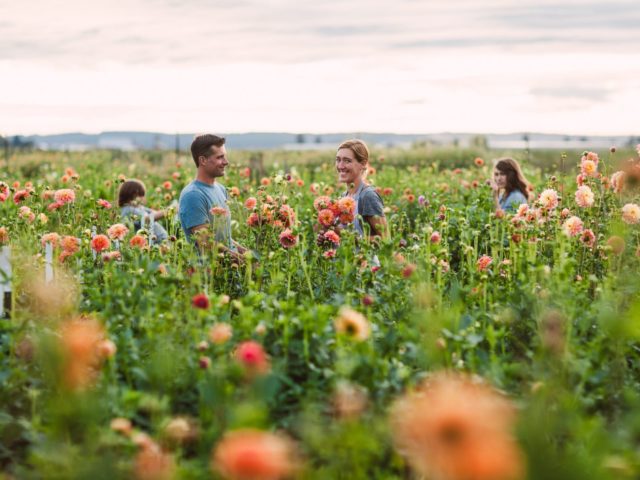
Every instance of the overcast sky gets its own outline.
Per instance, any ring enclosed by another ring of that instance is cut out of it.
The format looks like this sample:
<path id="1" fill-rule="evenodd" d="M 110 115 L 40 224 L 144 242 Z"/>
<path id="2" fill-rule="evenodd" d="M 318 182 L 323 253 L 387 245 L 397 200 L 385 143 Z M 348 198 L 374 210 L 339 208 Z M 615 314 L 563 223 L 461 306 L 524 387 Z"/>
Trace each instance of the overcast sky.
<path id="1" fill-rule="evenodd" d="M 246 132 L 250 131 L 435 133 L 447 131 L 505 133 L 519 131 L 579 134 L 638 134 L 640 102 L 640 2 L 636 0 L 610 0 L 606 2 L 527 0 L 514 1 L 420 0 L 96 0 L 0 0 L 0 134 L 40 134 L 76 131 L 91 133 L 109 130 L 139 130 L 168 132 Z"/>

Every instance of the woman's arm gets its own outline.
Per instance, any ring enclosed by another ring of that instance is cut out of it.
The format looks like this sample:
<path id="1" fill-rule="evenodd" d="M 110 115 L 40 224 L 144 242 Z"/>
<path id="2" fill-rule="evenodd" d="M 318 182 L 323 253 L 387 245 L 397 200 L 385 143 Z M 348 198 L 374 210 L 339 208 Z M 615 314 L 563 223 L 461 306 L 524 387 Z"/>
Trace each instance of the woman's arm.
<path id="1" fill-rule="evenodd" d="M 381 237 L 385 239 L 389 238 L 388 225 L 385 216 L 367 216 L 363 217 L 364 221 L 369 225 L 370 231 L 368 237 L 369 241 L 377 241 Z"/>

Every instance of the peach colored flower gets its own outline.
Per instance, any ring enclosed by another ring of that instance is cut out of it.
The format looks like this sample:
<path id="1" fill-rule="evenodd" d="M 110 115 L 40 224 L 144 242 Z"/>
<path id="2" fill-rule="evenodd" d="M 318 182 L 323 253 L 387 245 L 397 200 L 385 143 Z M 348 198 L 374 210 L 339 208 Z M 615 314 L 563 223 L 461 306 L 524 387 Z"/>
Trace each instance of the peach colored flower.
<path id="1" fill-rule="evenodd" d="M 63 236 L 60 242 L 62 247 L 63 251 L 67 252 L 71 254 L 77 252 L 80 246 L 80 240 L 73 236 Z"/>
<path id="2" fill-rule="evenodd" d="M 611 175 L 611 185 L 613 189 L 614 193 L 619 193 L 623 190 L 625 182 L 626 175 L 624 171 L 617 171 Z"/>
<path id="3" fill-rule="evenodd" d="M 225 343 L 232 338 L 233 332 L 232 326 L 226 323 L 219 322 L 214 324 L 209 331 L 209 338 L 211 342 L 217 345 L 221 345 Z"/>
<path id="4" fill-rule="evenodd" d="M 349 213 L 353 214 L 356 208 L 356 204 L 354 199 L 348 196 L 339 199 L 337 203 L 340 213 Z"/>
<path id="5" fill-rule="evenodd" d="M 174 478 L 175 468 L 175 463 L 172 455 L 163 450 L 150 439 L 141 449 L 136 456 L 134 467 L 134 476 L 136 480 L 170 480 Z"/>
<path id="6" fill-rule="evenodd" d="M 483 255 L 478 259 L 477 264 L 477 270 L 480 272 L 485 271 L 493 261 L 492 257 L 491 257 L 487 255 Z"/>
<path id="7" fill-rule="evenodd" d="M 7 228 L 3 226 L 4 227 L 0 227 L 0 244 L 8 243 L 9 239 L 9 235 L 8 230 Z"/>
<path id="8" fill-rule="evenodd" d="M 135 234 L 129 241 L 130 246 L 136 248 L 143 248 L 147 245 L 147 241 L 145 237 L 143 235 Z"/>
<path id="9" fill-rule="evenodd" d="M 227 211 L 224 207 L 219 206 L 215 206 L 210 209 L 210 213 L 215 216 L 226 216 L 228 212 Z"/>
<path id="10" fill-rule="evenodd" d="M 524 203 L 519 205 L 516 214 L 517 217 L 523 217 L 528 213 L 529 207 L 526 203 Z M 541 198 L 542 200 L 542 193 L 539 200 L 542 204 Z M 556 205 L 557 207 L 557 195 L 556 197 Z M 551 208 L 555 208 L 556 207 L 551 207 Z M 547 199 L 546 196 L 545 199 Z"/>
<path id="11" fill-rule="evenodd" d="M 485 163 L 483 159 L 479 157 L 476 157 L 474 160 L 475 165 L 479 167 L 482 167 L 484 164 Z"/>
<path id="12" fill-rule="evenodd" d="M 331 199 L 327 196 L 322 195 L 316 198 L 313 203 L 314 207 L 315 210 L 318 211 L 329 208 L 333 205 L 332 204 Z"/>
<path id="13" fill-rule="evenodd" d="M 580 234 L 583 230 L 583 222 L 579 217 L 575 216 L 571 216 L 563 223 L 562 227 L 563 231 L 566 235 L 570 237 L 574 237 Z"/>
<path id="14" fill-rule="evenodd" d="M 347 419 L 358 418 L 366 408 L 368 401 L 368 397 L 366 389 L 355 384 L 345 381 L 339 381 L 336 385 L 332 399 L 333 406 L 336 413 L 340 418 Z"/>
<path id="15" fill-rule="evenodd" d="M 102 234 L 97 234 L 91 241 L 91 248 L 98 253 L 99 253 L 111 247 L 111 243 L 109 239 L 106 235 Z"/>
<path id="16" fill-rule="evenodd" d="M 637 204 L 631 203 L 627 203 L 622 208 L 622 218 L 625 223 L 630 224 L 636 224 L 640 222 L 640 208 Z"/>
<path id="17" fill-rule="evenodd" d="M 514 480 L 523 479 L 525 470 L 523 456 L 512 434 L 515 418 L 515 410 L 507 400 L 487 385 L 479 383 L 464 375 L 440 373 L 430 378 L 420 390 L 406 395 L 394 404 L 391 410 L 391 425 L 396 448 L 408 461 L 411 466 L 419 475 L 432 479 L 461 480 Z"/>
<path id="18" fill-rule="evenodd" d="M 558 205 L 559 199 L 557 192 L 553 189 L 545 189 L 540 195 L 538 200 L 541 206 L 546 209 L 549 210 L 555 209 Z"/>
<path id="19" fill-rule="evenodd" d="M 583 208 L 588 208 L 593 206 L 595 198 L 593 193 L 589 186 L 585 185 L 581 185 L 577 190 L 575 194 L 575 199 L 577 205 Z"/>
<path id="20" fill-rule="evenodd" d="M 113 251 L 111 251 L 102 253 L 102 260 L 106 262 L 121 260 L 122 258 L 121 252 L 117 250 Z"/>
<path id="21" fill-rule="evenodd" d="M 76 197 L 74 189 L 60 189 L 55 192 L 54 196 L 54 200 L 59 203 L 65 204 L 74 202 Z"/>
<path id="22" fill-rule="evenodd" d="M 438 231 L 434 231 L 431 235 L 430 239 L 430 243 L 435 244 L 439 244 L 441 241 L 441 235 Z"/>
<path id="23" fill-rule="evenodd" d="M 279 241 L 283 248 L 291 248 L 297 245 L 298 241 L 297 235 L 294 235 L 292 231 L 287 227 L 279 236 Z"/>
<path id="24" fill-rule="evenodd" d="M 597 176 L 597 165 L 594 161 L 585 159 L 581 163 L 581 174 L 587 177 L 593 177 Z"/>
<path id="25" fill-rule="evenodd" d="M 318 222 L 322 225 L 326 227 L 330 226 L 334 223 L 335 217 L 335 216 L 331 209 L 323 209 L 318 212 Z"/>
<path id="26" fill-rule="evenodd" d="M 334 320 L 334 325 L 337 333 L 345 335 L 359 341 L 363 341 L 369 338 L 371 331 L 369 323 L 365 316 L 349 307 L 344 306 L 339 309 L 337 317 Z"/>
<path id="27" fill-rule="evenodd" d="M 100 350 L 100 344 L 104 339 L 104 331 L 100 323 L 93 319 L 79 318 L 64 322 L 60 328 L 60 345 L 63 358 L 63 381 L 65 386 L 73 390 L 83 389 L 89 386 L 96 376 L 103 359 Z"/>
<path id="28" fill-rule="evenodd" d="M 266 177 L 262 177 L 260 181 L 261 185 L 266 186 L 270 185 L 271 183 L 271 179 Z"/>
<path id="29" fill-rule="evenodd" d="M 590 248 L 594 246 L 596 241 L 596 237 L 594 233 L 591 229 L 584 229 L 580 235 L 580 241 L 585 245 Z"/>
<path id="30" fill-rule="evenodd" d="M 211 466 L 212 471 L 221 474 L 223 478 L 233 480 L 278 480 L 291 477 L 298 468 L 294 445 L 287 437 L 280 435 L 253 429 L 241 429 L 226 433 L 217 445 L 212 453 Z"/>
<path id="31" fill-rule="evenodd" d="M 584 153 L 581 159 L 581 162 L 587 161 L 591 161 L 595 163 L 596 167 L 597 166 L 599 162 L 599 158 L 596 152 L 584 152 Z"/>
<path id="32" fill-rule="evenodd" d="M 257 199 L 254 197 L 250 197 L 245 201 L 244 205 L 248 210 L 252 210 L 256 207 L 257 203 Z"/>
<path id="33" fill-rule="evenodd" d="M 198 434 L 197 428 L 193 420 L 185 417 L 178 416 L 171 419 L 163 428 L 163 435 L 174 444 L 184 444 L 195 439 Z"/>
<path id="34" fill-rule="evenodd" d="M 326 232 L 325 232 L 323 236 L 324 238 L 332 243 L 337 247 L 340 243 L 340 236 L 335 232 L 336 231 L 330 230 Z"/>
<path id="35" fill-rule="evenodd" d="M 278 218 L 287 226 L 292 226 L 295 222 L 295 212 L 289 205 L 283 204 L 285 205 L 281 205 L 278 211 Z"/>
<path id="36" fill-rule="evenodd" d="M 123 241 L 129 231 L 128 227 L 123 224 L 119 223 L 115 224 L 108 228 L 107 234 L 111 240 L 118 240 Z"/>
<path id="37" fill-rule="evenodd" d="M 34 219 L 35 217 L 35 213 L 34 215 L 30 207 L 26 206 L 21 206 L 18 211 L 18 216 L 23 219 L 29 219 L 33 216 Z"/>
<path id="38" fill-rule="evenodd" d="M 50 232 L 52 233 L 47 233 L 43 235 L 41 239 L 41 243 L 43 247 L 48 243 L 52 243 L 51 244 L 54 248 L 57 247 L 60 241 L 60 236 L 59 234 L 55 232 Z"/>
<path id="39" fill-rule="evenodd" d="M 110 423 L 110 428 L 114 431 L 122 434 L 128 437 L 132 433 L 133 429 L 132 430 L 132 425 L 129 419 L 118 417 L 112 419 Z"/>

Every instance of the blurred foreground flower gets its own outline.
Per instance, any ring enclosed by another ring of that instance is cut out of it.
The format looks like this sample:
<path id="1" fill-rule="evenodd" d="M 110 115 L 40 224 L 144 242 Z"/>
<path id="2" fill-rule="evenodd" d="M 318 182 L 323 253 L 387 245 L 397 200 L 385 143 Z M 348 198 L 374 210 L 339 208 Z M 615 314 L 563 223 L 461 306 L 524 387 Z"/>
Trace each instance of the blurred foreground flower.
<path id="1" fill-rule="evenodd" d="M 636 224 L 640 222 L 640 208 L 637 204 L 631 203 L 626 203 L 622 208 L 622 218 L 625 223 L 630 224 Z"/>
<path id="2" fill-rule="evenodd" d="M 487 385 L 475 382 L 465 375 L 441 373 L 433 376 L 420 390 L 408 394 L 394 404 L 391 415 L 391 425 L 395 444 L 399 452 L 405 457 L 416 472 L 432 480 L 516 480 L 524 477 L 523 456 L 511 432 L 515 418 L 514 410 L 509 401 Z"/>
<path id="3" fill-rule="evenodd" d="M 172 455 L 164 451 L 156 444 L 151 440 L 143 444 L 135 459 L 134 474 L 135 478 L 139 480 L 169 480 L 174 478 L 175 467 L 175 463 Z"/>
<path id="4" fill-rule="evenodd" d="M 235 353 L 235 358 L 244 368 L 248 374 L 262 374 L 268 372 L 270 368 L 269 360 L 261 344 L 254 341 L 245 341 L 239 345 Z"/>
<path id="5" fill-rule="evenodd" d="M 365 316 L 349 307 L 344 306 L 340 308 L 337 316 L 334 321 L 335 328 L 337 333 L 345 335 L 358 341 L 365 341 L 370 335 L 370 326 Z"/>
<path id="6" fill-rule="evenodd" d="M 105 333 L 103 327 L 97 320 L 90 318 L 79 318 L 63 322 L 60 329 L 60 342 L 63 358 L 63 382 L 68 389 L 75 390 L 81 390 L 89 386 L 94 380 L 103 361 L 113 350 L 110 345 L 105 345 L 109 340 L 105 338 Z"/>
<path id="7" fill-rule="evenodd" d="M 210 305 L 209 299 L 207 295 L 204 293 L 198 293 L 192 297 L 192 303 L 193 307 L 200 309 L 208 309 Z"/>
<path id="8" fill-rule="evenodd" d="M 290 477 L 298 468 L 294 445 L 287 437 L 267 432 L 251 429 L 243 429 L 226 433 L 213 451 L 211 466 L 212 470 L 221 474 L 223 478 L 233 480 L 276 480 Z"/>
<path id="9" fill-rule="evenodd" d="M 366 407 L 368 402 L 367 392 L 364 388 L 346 381 L 341 381 L 336 384 L 333 396 L 332 401 L 335 412 L 339 418 L 350 419 L 359 417 Z"/>

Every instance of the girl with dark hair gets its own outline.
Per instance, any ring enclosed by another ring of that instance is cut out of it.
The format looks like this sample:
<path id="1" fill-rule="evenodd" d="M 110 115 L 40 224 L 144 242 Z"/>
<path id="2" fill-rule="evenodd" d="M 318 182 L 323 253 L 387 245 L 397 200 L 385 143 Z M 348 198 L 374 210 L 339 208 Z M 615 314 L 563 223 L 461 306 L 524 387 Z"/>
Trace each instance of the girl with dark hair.
<path id="1" fill-rule="evenodd" d="M 520 204 L 528 203 L 531 193 L 531 185 L 525 178 L 517 161 L 511 158 L 503 158 L 496 161 L 494 168 L 493 177 L 490 181 L 493 193 L 496 210 L 500 210 L 508 212 L 514 212 Z"/>
<path id="2" fill-rule="evenodd" d="M 133 221 L 134 228 L 137 230 L 146 227 L 143 223 L 143 219 L 150 217 L 154 220 L 151 234 L 155 236 L 157 242 L 161 242 L 167 239 L 168 235 L 163 226 L 155 221 L 166 216 L 165 210 L 154 210 L 145 206 L 146 198 L 146 192 L 144 184 L 138 180 L 133 179 L 123 182 L 119 190 L 118 197 L 118 205 L 121 209 L 121 216 L 125 219 L 129 219 Z"/>

